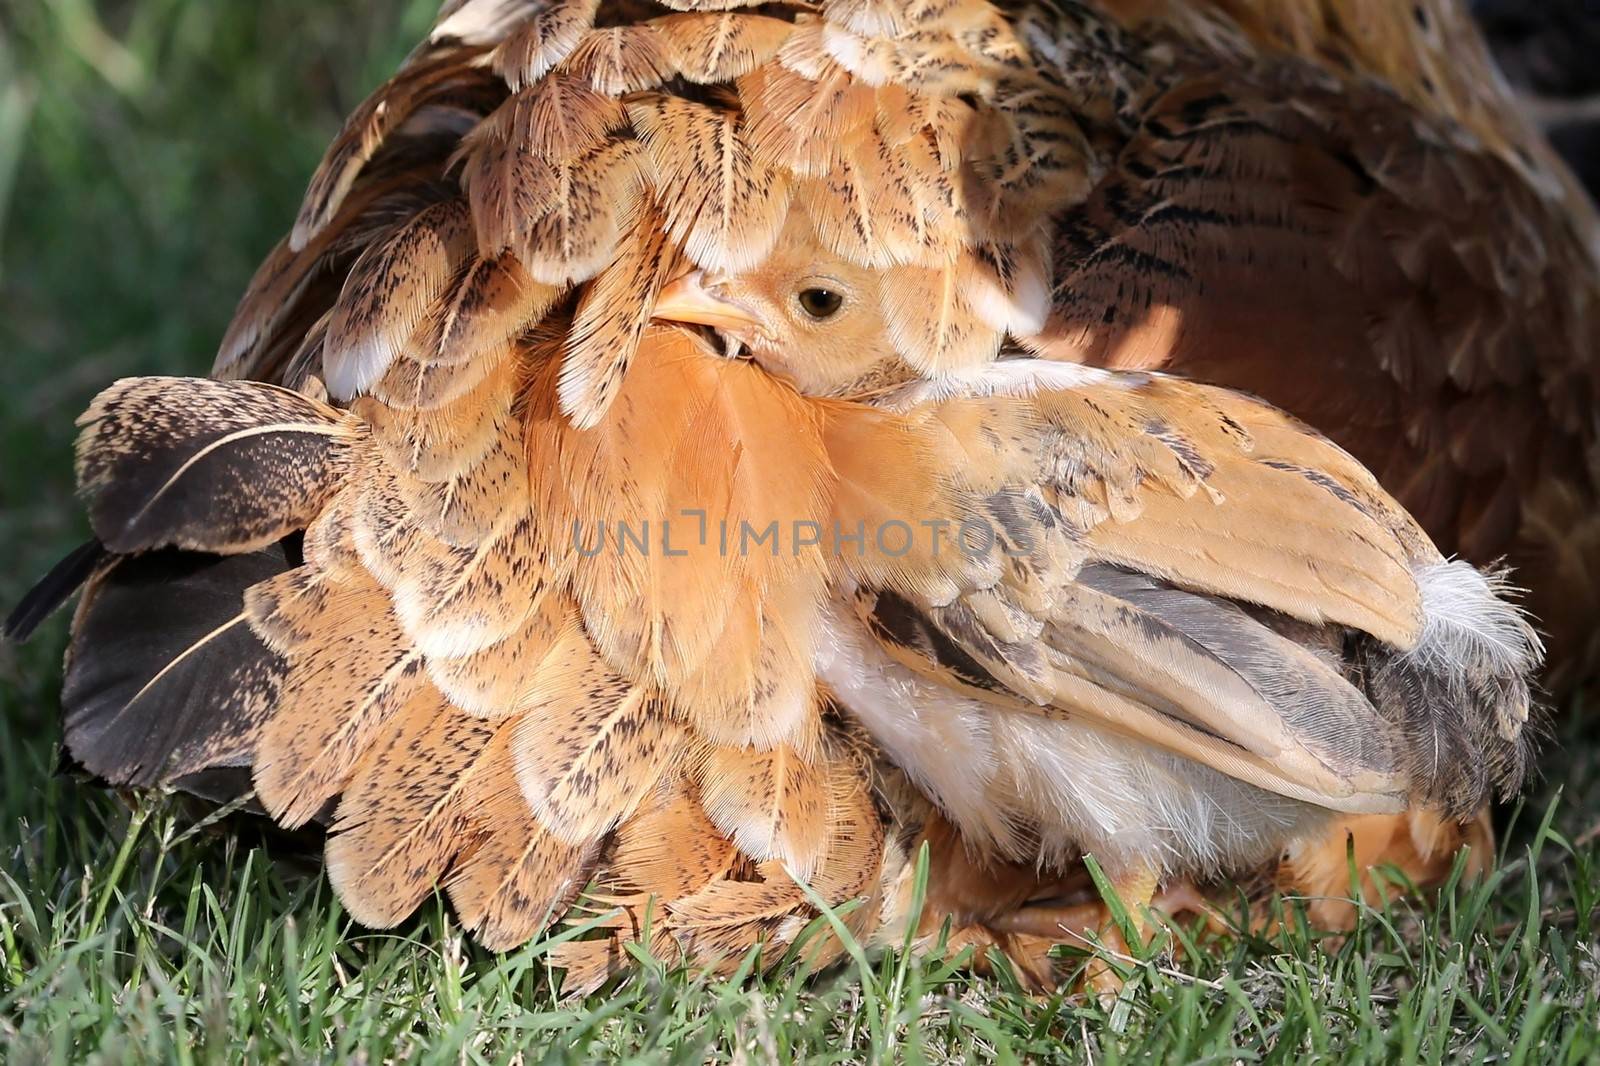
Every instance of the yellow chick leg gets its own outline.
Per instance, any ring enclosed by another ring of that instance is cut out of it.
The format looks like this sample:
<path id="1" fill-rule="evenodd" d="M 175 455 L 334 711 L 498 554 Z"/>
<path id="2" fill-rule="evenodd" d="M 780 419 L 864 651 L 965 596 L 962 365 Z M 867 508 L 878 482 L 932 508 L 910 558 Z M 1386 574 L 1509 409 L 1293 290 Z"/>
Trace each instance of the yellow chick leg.
<path id="1" fill-rule="evenodd" d="M 1441 883 L 1449 877 L 1457 852 L 1464 844 L 1472 848 L 1465 874 L 1470 879 L 1481 875 L 1494 860 L 1494 833 L 1486 808 L 1468 823 L 1458 823 L 1434 811 L 1418 809 L 1395 815 L 1371 815 L 1342 818 L 1330 824 L 1322 834 L 1295 847 L 1279 868 L 1276 887 L 1284 894 L 1304 898 L 1311 923 L 1324 930 L 1343 931 L 1354 928 L 1358 909 L 1352 898 L 1351 865 L 1353 860 L 1360 896 L 1368 905 L 1380 905 L 1384 896 L 1398 894 L 1393 884 L 1383 893 L 1372 875 L 1372 868 L 1391 865 L 1398 868 L 1410 882 L 1423 890 Z M 1258 924 L 1270 930 L 1270 924 L 1263 915 Z"/>
<path id="2" fill-rule="evenodd" d="M 1110 920 L 1109 912 L 1104 903 L 1098 901 L 1063 905 L 1047 903 L 1031 903 L 992 918 L 985 923 L 987 927 L 998 933 L 1047 938 L 1061 943 L 1082 943 L 1090 933 L 1098 933 L 1106 927 Z"/>
<path id="3" fill-rule="evenodd" d="M 1204 919 L 1207 930 L 1213 933 L 1224 933 L 1230 931 L 1232 927 L 1226 917 L 1194 882 L 1188 879 L 1180 879 L 1161 889 L 1151 901 L 1150 908 L 1153 912 L 1173 917 L 1184 915 L 1198 915 Z"/>
<path id="4" fill-rule="evenodd" d="M 1158 880 L 1152 872 L 1144 870 L 1113 882 L 1113 886 L 1141 937 L 1148 940 L 1150 924 L 1145 911 L 1168 915 L 1195 914 L 1203 916 L 1212 930 L 1225 930 L 1228 924 L 1204 893 L 1190 880 L 1180 879 L 1157 891 Z M 1114 927 L 1109 909 L 1101 900 L 1068 904 L 1033 902 L 988 919 L 987 926 L 997 932 L 1050 937 L 1058 941 L 1066 941 Z"/>
<path id="5" fill-rule="evenodd" d="M 1130 956 L 1129 945 L 1104 902 L 1098 901 L 1060 905 L 1047 902 L 1030 903 L 992 918 L 985 924 L 997 934 L 1034 938 L 1084 946 L 1094 934 L 1112 955 Z M 1158 875 L 1148 867 L 1141 867 L 1112 881 L 1112 887 L 1129 917 L 1133 932 L 1142 945 L 1150 933 L 1149 909 L 1157 902 Z M 1119 993 L 1123 982 L 1117 971 L 1103 960 L 1097 959 L 1088 968 L 1084 979 L 1092 989 L 1103 996 Z"/>
<path id="6" fill-rule="evenodd" d="M 1113 880 L 1112 886 L 1128 917 L 1128 923 L 1141 948 L 1148 940 L 1151 932 L 1149 914 L 1159 886 L 1159 876 L 1148 867 L 1142 867 L 1127 875 Z M 1103 999 L 1114 998 L 1121 992 L 1124 981 L 1117 971 L 1105 958 L 1098 957 L 1090 962 L 1085 974 L 1085 982 Z M 1108 914 L 1107 919 L 1101 931 L 1101 942 L 1110 953 L 1125 960 L 1134 956 L 1121 928 Z"/>

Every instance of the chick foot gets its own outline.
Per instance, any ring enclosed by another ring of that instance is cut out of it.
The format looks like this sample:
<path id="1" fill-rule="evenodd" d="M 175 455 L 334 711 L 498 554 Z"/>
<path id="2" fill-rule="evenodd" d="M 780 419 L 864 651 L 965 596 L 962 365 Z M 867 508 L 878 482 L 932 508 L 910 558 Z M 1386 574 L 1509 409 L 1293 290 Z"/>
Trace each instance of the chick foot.
<path id="1" fill-rule="evenodd" d="M 1486 808 L 1474 819 L 1462 825 L 1434 811 L 1420 809 L 1394 815 L 1372 815 L 1344 818 L 1332 823 L 1323 834 L 1292 849 L 1279 867 L 1276 887 L 1283 895 L 1303 898 L 1310 922 L 1319 929 L 1341 932 L 1354 928 L 1359 908 L 1354 898 L 1374 907 L 1402 893 L 1402 888 L 1392 877 L 1382 884 L 1374 878 L 1374 868 L 1395 867 L 1411 885 L 1423 890 L 1443 883 L 1451 873 L 1457 852 L 1463 845 L 1471 848 L 1464 875 L 1469 879 L 1480 876 L 1494 860 L 1495 836 Z M 1270 929 L 1270 919 L 1265 914 L 1257 918 L 1257 928 Z M 1352 894 L 1351 863 L 1357 872 L 1356 893 Z"/>
<path id="2" fill-rule="evenodd" d="M 1063 903 L 1052 900 L 1038 900 L 1023 905 L 1010 912 L 991 918 L 986 925 L 998 936 L 1061 943 L 1089 944 L 1094 937 L 1112 956 L 1130 959 L 1134 956 L 1124 934 L 1104 900 Z M 1227 923 L 1193 882 L 1181 878 L 1158 891 L 1159 879 L 1152 871 L 1144 870 L 1113 881 L 1113 888 L 1121 902 L 1141 947 L 1148 943 L 1154 930 L 1151 915 L 1174 917 L 1184 914 L 1200 914 L 1213 932 L 1227 929 Z M 1085 983 L 1102 997 L 1118 995 L 1124 982 L 1114 967 L 1101 957 L 1092 961 L 1085 975 Z"/>

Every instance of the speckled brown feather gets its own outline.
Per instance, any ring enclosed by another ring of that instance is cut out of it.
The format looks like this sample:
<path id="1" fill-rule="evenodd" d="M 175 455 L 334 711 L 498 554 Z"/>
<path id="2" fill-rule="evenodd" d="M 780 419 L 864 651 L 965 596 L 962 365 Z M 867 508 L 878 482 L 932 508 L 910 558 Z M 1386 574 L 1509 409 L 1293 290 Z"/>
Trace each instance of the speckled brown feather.
<path id="1" fill-rule="evenodd" d="M 511 744 L 522 791 L 542 824 L 563 840 L 576 843 L 599 836 L 632 813 L 679 757 L 680 732 L 657 696 L 607 669 L 581 632 L 565 644 L 518 725 Z"/>
<path id="2" fill-rule="evenodd" d="M 507 254 L 497 259 L 480 259 L 470 264 L 429 309 L 419 331 L 405 338 L 401 350 L 369 388 L 372 396 L 386 404 L 410 410 L 434 410 L 463 398 L 514 354 L 514 340 L 537 323 L 562 294 L 562 289 L 534 281 L 514 257 Z M 501 382 L 495 395 L 508 391 Z M 482 406 L 482 400 L 467 406 Z"/>
<path id="3" fill-rule="evenodd" d="M 756 163 L 738 114 L 674 97 L 651 95 L 629 103 L 627 112 L 649 155 L 655 187 L 668 234 L 694 264 L 711 269 L 737 271 L 759 262 L 770 250 L 782 225 L 789 196 L 789 182 L 784 171 Z"/>
<path id="4" fill-rule="evenodd" d="M 443 404 L 416 409 L 403 402 L 392 405 L 374 396 L 359 397 L 351 407 L 367 424 L 386 465 L 398 475 L 425 483 L 438 483 L 460 475 L 478 464 L 506 433 L 521 367 L 512 344 L 504 342 L 503 350 L 483 352 L 482 362 L 471 371 L 482 376 L 472 388 Z"/>
<path id="5" fill-rule="evenodd" d="M 653 895 L 667 901 L 692 893 L 725 874 L 739 858 L 731 836 L 719 831 L 709 819 L 700 798 L 680 788 L 617 828 L 615 848 L 608 862 L 610 879 L 621 889 L 630 894 Z"/>
<path id="6" fill-rule="evenodd" d="M 477 654 L 517 632 L 550 593 L 550 560 L 532 531 L 532 519 L 508 497 L 505 512 L 484 536 L 461 545 L 443 540 L 416 518 L 398 489 L 398 479 L 385 480 L 377 470 L 372 484 L 363 495 L 353 528 L 354 542 L 363 564 L 389 592 L 396 617 L 409 638 L 431 657 L 457 659 Z"/>
<path id="7" fill-rule="evenodd" d="M 578 303 L 564 353 L 558 389 L 562 407 L 580 428 L 591 427 L 609 406 L 631 364 L 652 313 L 656 296 L 678 263 L 678 254 L 670 248 L 663 218 L 657 210 L 646 207 L 632 224 L 633 232 L 615 258 L 594 280 Z"/>
<path id="8" fill-rule="evenodd" d="M 353 265 L 329 321 L 324 346 L 324 376 L 331 395 L 343 402 L 369 390 L 409 342 L 433 304 L 466 263 L 471 249 L 470 222 L 464 203 L 449 200 L 423 210 L 381 242 L 374 243 Z"/>
<path id="9" fill-rule="evenodd" d="M 700 774 L 700 790 L 703 803 L 715 826 L 732 837 L 742 852 L 758 860 L 781 860 L 796 876 L 808 879 L 826 845 L 829 825 L 828 765 L 813 743 L 809 751 L 782 744 L 767 752 L 721 747 L 711 752 Z"/>
<path id="10" fill-rule="evenodd" d="M 350 782 L 351 775 L 392 718 L 427 684 L 421 655 L 405 642 L 381 589 L 368 578 L 368 584 L 341 588 L 318 604 L 318 616 L 304 625 L 314 638 L 288 653 L 288 672 L 276 700 L 272 716 L 262 728 L 254 760 L 256 791 L 271 814 L 284 825 L 303 825 Z"/>
<path id="11" fill-rule="evenodd" d="M 658 33 L 675 69 L 685 78 L 695 83 L 712 83 L 733 81 L 771 59 L 789 35 L 791 27 L 784 20 L 733 12 L 711 14 L 697 12 L 665 16 L 649 23 Z"/>
<path id="12" fill-rule="evenodd" d="M 349 456 L 362 432 L 331 407 L 279 388 L 172 378 L 129 378 L 100 394 L 81 418 L 76 470 L 96 535 L 111 550 L 124 553 L 169 546 L 217 552 L 247 552 L 270 544 L 310 522 L 348 470 Z"/>
<path id="13" fill-rule="evenodd" d="M 669 47 L 655 25 L 647 23 L 642 25 L 618 26 L 588 31 L 567 59 L 564 69 L 579 77 L 587 79 L 594 90 L 613 97 L 654 88 L 671 75 L 674 69 Z"/>
<path id="14" fill-rule="evenodd" d="M 437 692 L 425 689 L 396 715 L 384 738 L 371 746 L 343 791 L 334 814 L 326 850 L 327 874 L 344 905 L 361 923 L 381 929 L 398 923 L 432 892 L 465 840 L 469 811 L 463 802 L 476 776 L 484 773 L 495 733 L 509 726 L 486 722 L 453 711 Z"/>
<path id="15" fill-rule="evenodd" d="M 549 590 L 536 597 L 520 626 L 507 635 L 470 653 L 453 656 L 431 655 L 426 666 L 432 683 L 457 707 L 476 716 L 497 718 L 524 710 L 543 684 L 541 679 L 557 668 L 561 647 L 576 634 L 580 623 L 575 606 L 565 597 Z"/>
<path id="16" fill-rule="evenodd" d="M 588 880 L 599 858 L 600 840 L 569 844 L 547 831 L 532 814 L 518 786 L 509 730 L 498 730 L 484 755 L 485 771 L 469 782 L 462 801 L 469 814 L 469 841 L 444 884 L 464 925 L 493 950 L 507 950 L 526 942 L 564 913 Z"/>
<path id="17" fill-rule="evenodd" d="M 513 91 L 537 84 L 556 66 L 577 48 L 592 24 L 599 5 L 598 0 L 577 0 L 567 3 L 540 5 L 497 46 L 491 57 L 491 65 Z"/>

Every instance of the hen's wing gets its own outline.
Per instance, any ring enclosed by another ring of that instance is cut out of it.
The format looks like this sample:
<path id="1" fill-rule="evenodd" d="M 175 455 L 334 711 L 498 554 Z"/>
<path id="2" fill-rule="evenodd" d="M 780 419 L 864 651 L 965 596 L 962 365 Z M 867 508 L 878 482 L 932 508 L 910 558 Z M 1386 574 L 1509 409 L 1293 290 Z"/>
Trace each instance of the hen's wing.
<path id="1" fill-rule="evenodd" d="M 79 612 L 65 695 L 67 749 L 91 770 L 113 781 L 166 786 L 218 765 L 249 765 L 264 808 L 285 826 L 327 819 L 329 874 L 352 914 L 370 925 L 393 925 L 443 883 L 466 924 L 493 946 L 523 941 L 568 904 L 606 857 L 615 831 L 671 793 L 693 804 L 732 857 L 710 880 L 744 886 L 720 904 L 718 923 L 767 932 L 780 916 L 756 896 L 782 894 L 786 917 L 808 907 L 792 876 L 857 892 L 876 874 L 872 833 L 838 828 L 839 818 L 867 803 L 867 779 L 848 747 L 825 724 L 809 665 L 808 618 L 824 577 L 818 554 L 721 556 L 714 536 L 697 545 L 688 521 L 669 559 L 655 550 L 677 532 L 651 526 L 710 485 L 724 506 L 709 523 L 763 529 L 778 516 L 815 509 L 814 460 L 795 440 L 762 454 L 738 441 L 738 421 L 799 400 L 752 369 L 715 360 L 685 333 L 648 334 L 634 369 L 603 422 L 583 432 L 555 412 L 556 352 L 503 341 L 502 365 L 456 402 L 424 411 L 362 396 L 348 412 L 269 384 L 135 378 L 108 389 L 85 416 L 79 466 L 96 536 L 117 554 L 99 570 Z M 692 885 L 666 927 L 700 913 L 710 882 Z M 569 539 L 579 534 L 608 542 L 585 560 Z"/>
<path id="2" fill-rule="evenodd" d="M 1494 784 L 1513 787 L 1522 775 L 1528 673 L 1538 658 L 1532 632 L 1483 575 L 1463 563 L 1447 563 L 1413 522 L 1348 454 L 1275 410 L 1240 395 L 1160 376 L 1016 359 L 944 386 L 908 386 L 897 412 L 839 409 L 828 438 L 842 478 L 836 520 L 842 528 L 881 531 L 871 552 L 842 551 L 837 564 L 856 591 L 853 614 L 831 620 L 839 647 L 856 648 L 867 633 L 893 660 L 931 682 L 927 692 L 954 691 L 1011 711 L 1077 719 L 1172 752 L 1268 791 L 1346 812 L 1396 810 L 1409 803 L 1438 805 L 1468 817 Z M 931 756 L 901 743 L 907 729 L 880 703 L 870 668 L 845 656 L 822 673 L 897 761 L 911 769 Z M 975 837 L 988 831 L 950 795 L 959 787 L 994 788 L 982 814 L 992 820 L 1007 805 L 979 729 L 957 767 L 932 774 L 941 803 Z M 881 533 L 908 520 L 948 525 L 942 547 L 930 531 L 910 542 Z M 1353 679 L 1343 664 L 1370 654 L 1375 677 Z M 1333 636 L 1325 654 L 1299 631 Z M 943 714 L 941 700 L 929 698 L 922 714 Z"/>

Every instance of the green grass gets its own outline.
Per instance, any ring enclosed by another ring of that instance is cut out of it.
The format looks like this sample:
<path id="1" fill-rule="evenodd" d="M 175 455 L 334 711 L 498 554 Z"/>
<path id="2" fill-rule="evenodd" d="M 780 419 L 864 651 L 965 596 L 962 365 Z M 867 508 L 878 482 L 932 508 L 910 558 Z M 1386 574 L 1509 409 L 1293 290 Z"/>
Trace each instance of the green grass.
<path id="1" fill-rule="evenodd" d="M 123 800 L 55 773 L 61 618 L 25 649 L 0 648 L 0 1062 L 436 1061 L 440 1062 L 877 1060 L 1126 1062 L 1451 1061 L 1570 1063 L 1599 1061 L 1600 775 L 1577 708 L 1568 713 L 1543 780 L 1504 837 L 1504 857 L 1491 881 L 1373 911 L 1344 944 L 1319 941 L 1294 922 L 1275 938 L 1223 938 L 1133 967 L 1125 995 L 1113 1005 L 1028 997 L 1006 974 L 977 978 L 958 960 L 873 955 L 802 981 L 796 966 L 722 982 L 642 961 L 637 975 L 585 1003 L 562 1002 L 537 943 L 503 958 L 473 948 L 438 901 L 394 933 L 365 932 L 343 916 L 317 866 L 294 842 L 247 827 L 223 832 L 178 799 Z M 344 112 L 397 61 L 430 18 L 430 1 L 183 0 L 9 0 L 0 11 L 0 557 L 0 602 L 9 603 L 84 531 L 71 496 L 71 419 L 103 384 L 122 374 L 204 370 L 236 297 L 259 258 L 288 224 L 307 174 Z"/>

